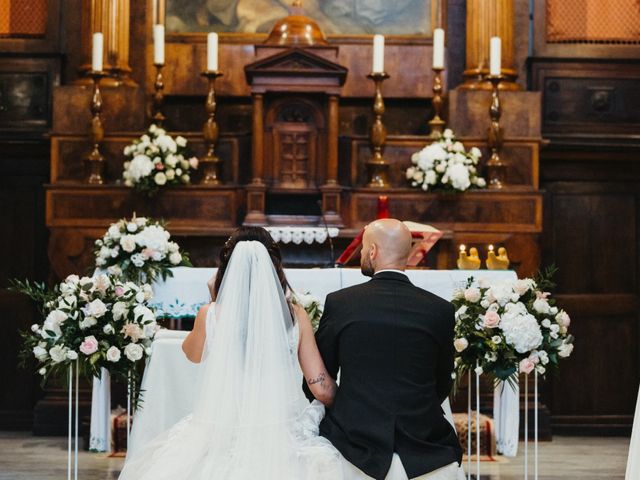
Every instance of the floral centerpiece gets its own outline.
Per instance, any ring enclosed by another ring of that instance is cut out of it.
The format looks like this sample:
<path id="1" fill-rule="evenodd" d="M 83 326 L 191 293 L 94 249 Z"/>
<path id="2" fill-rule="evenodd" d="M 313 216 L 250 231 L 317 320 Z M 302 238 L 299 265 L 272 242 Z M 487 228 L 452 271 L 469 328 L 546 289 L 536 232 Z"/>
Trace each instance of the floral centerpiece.
<path id="1" fill-rule="evenodd" d="M 319 321 L 323 312 L 323 305 L 319 298 L 307 291 L 305 292 L 294 292 L 291 296 L 292 302 L 303 307 L 309 316 L 314 332 L 316 331 L 319 325 Z"/>
<path id="2" fill-rule="evenodd" d="M 478 164 L 482 153 L 477 147 L 473 147 L 467 152 L 463 144 L 457 140 L 451 129 L 446 129 L 438 139 L 418 152 L 414 153 L 411 158 L 412 165 L 406 171 L 406 177 L 412 187 L 420 188 L 425 191 L 429 190 L 458 192 L 473 188 L 486 188 L 486 180 L 478 174 Z"/>
<path id="3" fill-rule="evenodd" d="M 124 164 L 123 179 L 126 186 L 133 187 L 152 196 L 161 188 L 167 186 L 183 185 L 190 184 L 192 176 L 198 166 L 198 158 L 189 156 L 187 148 L 187 141 L 183 136 L 178 136 L 174 139 L 163 129 L 153 124 L 149 128 L 147 133 L 124 148 L 124 154 L 127 159 Z"/>
<path id="4" fill-rule="evenodd" d="M 132 385 L 136 385 L 138 366 L 150 353 L 151 342 L 159 327 L 154 313 L 147 304 L 154 294 L 149 284 L 138 286 L 130 282 L 124 283 L 106 274 L 100 274 L 92 278 L 72 275 L 51 290 L 44 284 L 14 281 L 13 289 L 23 293 L 35 300 L 44 319 L 42 323 L 33 324 L 30 331 L 23 333 L 24 342 L 23 359 L 35 356 L 38 370 L 44 381 L 49 377 L 67 369 L 71 363 L 78 362 L 78 369 L 88 376 L 99 376 L 102 367 L 115 377 L 124 380 L 133 379 Z"/>
<path id="5" fill-rule="evenodd" d="M 134 216 L 130 219 L 122 219 L 111 225 L 103 237 L 95 241 L 95 264 L 98 269 L 106 269 L 109 274 L 137 283 L 151 282 L 159 278 L 165 279 L 172 275 L 170 268 L 178 266 L 192 266 L 187 252 L 181 251 L 179 245 L 175 242 L 170 241 L 170 234 L 164 227 L 162 222 L 143 217 Z"/>
<path id="6" fill-rule="evenodd" d="M 543 290 L 553 286 L 550 279 L 553 273 L 551 269 L 537 280 L 528 278 L 490 284 L 482 279 L 476 287 L 473 278 L 469 279 L 465 289 L 457 290 L 452 301 L 456 309 L 456 321 L 454 346 L 456 350 L 456 375 L 459 379 L 466 371 L 473 369 L 478 373 L 487 373 L 499 380 L 515 383 L 519 372 L 528 374 L 534 371 L 543 375 L 551 368 L 557 367 L 559 359 L 569 357 L 573 349 L 573 338 L 568 332 L 570 317 L 566 312 L 557 308 L 553 299 Z"/>

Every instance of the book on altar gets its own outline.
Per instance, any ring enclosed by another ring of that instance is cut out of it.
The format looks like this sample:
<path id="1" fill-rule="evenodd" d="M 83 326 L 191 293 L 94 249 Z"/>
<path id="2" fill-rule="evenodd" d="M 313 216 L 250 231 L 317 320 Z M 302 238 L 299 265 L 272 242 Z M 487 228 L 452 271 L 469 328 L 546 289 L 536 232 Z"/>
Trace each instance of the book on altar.
<path id="1" fill-rule="evenodd" d="M 443 236 L 443 232 L 429 225 L 408 221 L 402 222 L 408 227 L 411 232 L 413 240 L 411 253 L 407 262 L 407 266 L 416 266 L 423 260 L 427 253 L 437 242 Z M 362 239 L 364 232 L 363 228 L 354 239 L 341 254 L 336 263 L 344 266 L 359 258 L 361 249 Z"/>

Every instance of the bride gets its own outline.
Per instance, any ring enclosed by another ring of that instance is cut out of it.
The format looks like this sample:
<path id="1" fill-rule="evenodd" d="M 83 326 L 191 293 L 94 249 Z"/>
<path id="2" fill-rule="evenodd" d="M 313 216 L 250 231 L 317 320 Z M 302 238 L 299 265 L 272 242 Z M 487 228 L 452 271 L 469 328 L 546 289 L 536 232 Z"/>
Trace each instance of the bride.
<path id="1" fill-rule="evenodd" d="M 183 342 L 183 351 L 192 362 L 201 362 L 198 392 L 192 413 L 126 460 L 119 480 L 187 480 L 340 480 L 342 476 L 341 456 L 329 441 L 318 435 L 318 426 L 325 407 L 317 401 L 309 405 L 302 393 L 300 369 L 313 395 L 326 405 L 331 405 L 337 386 L 327 372 L 315 342 L 311 325 L 304 309 L 285 299 L 288 285 L 283 269 L 279 249 L 267 231 L 256 227 L 242 227 L 233 234 L 220 253 L 220 266 L 211 292 L 214 302 L 201 308 L 196 318 L 193 330 Z"/>

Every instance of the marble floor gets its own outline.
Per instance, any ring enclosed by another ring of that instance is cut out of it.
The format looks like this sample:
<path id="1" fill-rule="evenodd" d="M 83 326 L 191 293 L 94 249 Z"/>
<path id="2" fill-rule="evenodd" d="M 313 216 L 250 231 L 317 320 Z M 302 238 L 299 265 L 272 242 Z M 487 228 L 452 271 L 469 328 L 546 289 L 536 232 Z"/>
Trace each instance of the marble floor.
<path id="1" fill-rule="evenodd" d="M 629 444 L 629 439 L 620 437 L 609 438 L 593 437 L 566 437 L 556 436 L 552 442 L 544 442 L 540 444 L 540 478 L 547 480 L 606 480 L 624 479 L 624 474 Z M 24 432 L 0 432 L 0 480 L 60 480 L 66 478 L 67 453 L 66 438 L 54 437 L 34 437 Z M 81 452 L 79 459 L 79 480 L 111 480 L 117 478 L 123 462 L 122 458 L 110 458 L 104 454 Z M 521 448 L 518 457 L 511 459 L 502 458 L 496 462 L 482 462 L 481 467 L 481 480 L 514 480 L 524 478 L 523 471 L 524 459 Z M 528 477 L 533 479 L 533 469 Z"/>

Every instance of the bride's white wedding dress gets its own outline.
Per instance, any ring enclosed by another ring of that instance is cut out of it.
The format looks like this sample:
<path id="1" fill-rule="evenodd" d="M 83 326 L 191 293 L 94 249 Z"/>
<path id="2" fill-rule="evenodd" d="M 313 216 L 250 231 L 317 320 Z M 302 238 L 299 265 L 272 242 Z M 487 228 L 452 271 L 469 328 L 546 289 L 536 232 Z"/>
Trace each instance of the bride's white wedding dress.
<path id="1" fill-rule="evenodd" d="M 317 402 L 309 405 L 301 391 L 302 378 L 297 356 L 299 335 L 298 323 L 294 324 L 272 263 L 264 246 L 257 242 L 239 242 L 232 253 L 215 306 L 209 307 L 206 320 L 206 339 L 201 368 L 198 395 L 194 403 L 194 411 L 169 430 L 156 438 L 126 461 L 119 480 L 339 480 L 343 478 L 341 456 L 329 441 L 318 435 L 318 426 L 325 408 Z"/>

